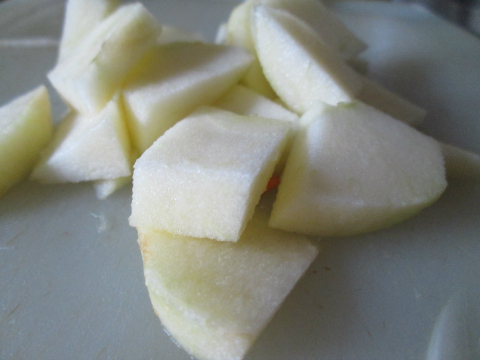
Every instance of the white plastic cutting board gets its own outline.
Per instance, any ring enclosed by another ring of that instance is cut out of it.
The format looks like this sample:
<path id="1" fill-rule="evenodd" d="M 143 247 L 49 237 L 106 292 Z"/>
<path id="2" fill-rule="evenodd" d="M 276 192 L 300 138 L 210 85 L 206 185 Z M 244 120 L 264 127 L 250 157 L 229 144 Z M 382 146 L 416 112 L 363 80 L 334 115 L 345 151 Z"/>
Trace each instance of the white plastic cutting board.
<path id="1" fill-rule="evenodd" d="M 324 240 L 324 250 L 262 335 L 246 360 L 399 359 L 480 359 L 480 183 L 453 183 L 437 203 L 413 219 L 391 229 L 356 238 Z M 90 184 L 47 186 L 24 182 L 0 200 L 0 359 L 143 359 L 186 360 L 190 357 L 175 345 L 164 332 L 150 305 L 143 278 L 140 252 L 136 242 L 136 231 L 128 226 L 131 190 L 126 188 L 105 201 L 96 200 Z M 371 46 L 364 56 L 370 63 L 373 77 L 429 110 L 424 130 L 439 139 L 480 153 L 480 41 L 418 7 L 375 2 L 366 2 L 338 4 L 335 11 Z M 45 73 L 53 66 L 62 19 L 63 2 L 55 0 L 10 0 L 0 5 L 0 104 L 45 81 Z M 235 2 L 206 0 L 152 0 L 144 2 L 164 23 L 203 33 L 209 39 L 213 39 L 218 24 L 226 19 Z M 54 108 L 57 117 L 63 109 L 57 98 Z"/>

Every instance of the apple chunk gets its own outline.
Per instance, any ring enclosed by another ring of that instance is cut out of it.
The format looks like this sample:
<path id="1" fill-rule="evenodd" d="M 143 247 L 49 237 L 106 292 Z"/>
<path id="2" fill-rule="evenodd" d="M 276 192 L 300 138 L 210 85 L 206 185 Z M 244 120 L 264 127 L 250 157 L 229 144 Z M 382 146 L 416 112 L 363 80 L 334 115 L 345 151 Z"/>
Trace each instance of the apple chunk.
<path id="1" fill-rule="evenodd" d="M 175 125 L 154 143 L 137 161 L 134 167 L 132 212 L 129 223 L 143 231 L 162 230 L 181 235 L 210 238 L 222 241 L 237 241 L 252 215 L 272 173 L 285 144 L 290 127 L 289 122 L 253 117 L 246 117 L 218 109 L 203 107 Z"/>
<path id="2" fill-rule="evenodd" d="M 165 232 L 155 232 L 139 233 L 139 242 L 143 258 L 145 279 L 154 309 L 168 332 L 180 346 L 196 358 L 202 360 L 241 360 L 298 280 L 307 269 L 318 253 L 318 244 L 303 236 L 272 229 L 267 226 L 268 214 L 260 204 L 239 241 L 235 243 L 216 241 L 171 235 Z"/>
<path id="3" fill-rule="evenodd" d="M 321 101 L 332 105 L 353 100 L 361 89 L 363 82 L 360 76 L 348 66 L 337 52 L 324 43 L 320 37 L 306 24 L 286 11 L 271 8 L 261 5 L 253 7 L 252 22 L 253 38 L 259 59 L 266 77 L 277 94 L 290 108 L 301 114 L 316 102 Z"/>
<path id="4" fill-rule="evenodd" d="M 406 219 L 432 203 L 440 196 L 446 187 L 445 172 L 442 152 L 437 142 L 407 125 L 361 102 L 356 102 L 333 107 L 323 104 L 314 107 L 301 118 L 301 126 L 294 143 L 284 171 L 270 221 L 271 226 L 285 230 L 319 236 L 349 236 L 385 228 Z"/>
<path id="5" fill-rule="evenodd" d="M 141 152 L 145 151 L 152 143 L 168 129 L 199 106 L 208 104 L 214 101 L 219 97 L 241 78 L 251 64 L 252 55 L 243 49 L 218 45 L 199 43 L 172 43 L 158 46 L 150 52 L 139 62 L 126 81 L 123 94 L 129 125 L 136 148 Z"/>
<path id="6" fill-rule="evenodd" d="M 0 108 L 0 167 L 1 171 L 0 182 L 0 197 L 4 194 L 16 183 L 21 180 L 30 172 L 38 158 L 41 150 L 47 145 L 51 138 L 53 130 L 49 97 L 48 92 L 45 86 L 40 86 L 35 89 L 14 99 L 1 107 Z"/>
<path id="7" fill-rule="evenodd" d="M 59 48 L 59 62 L 68 57 L 85 37 L 89 33 L 107 17 L 117 9 L 119 5 L 119 0 L 69 0 L 66 2 L 64 22 Z"/>
<path id="8" fill-rule="evenodd" d="M 129 138 L 122 111 L 118 102 L 118 96 L 115 96 L 100 113 L 92 117 L 88 117 L 72 112 L 61 123 L 50 146 L 46 149 L 31 175 L 31 179 L 46 183 L 56 183 L 75 182 L 117 178 L 131 175 L 131 164 L 130 157 L 131 151 Z"/>
<path id="9" fill-rule="evenodd" d="M 90 32 L 86 36 L 70 55 L 61 61 L 48 75 L 49 80 L 63 99 L 78 111 L 88 115 L 92 115 L 100 111 L 113 96 L 124 80 L 128 72 L 144 53 L 156 43 L 160 33 L 161 27 L 157 20 L 139 2 L 122 6 L 104 20 Z"/>

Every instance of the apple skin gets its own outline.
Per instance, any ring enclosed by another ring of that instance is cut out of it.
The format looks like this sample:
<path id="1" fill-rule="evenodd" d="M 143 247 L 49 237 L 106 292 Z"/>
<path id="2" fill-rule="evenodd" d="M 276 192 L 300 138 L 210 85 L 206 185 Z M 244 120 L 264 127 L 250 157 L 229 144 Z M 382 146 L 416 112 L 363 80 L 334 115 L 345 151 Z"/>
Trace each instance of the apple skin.
<path id="1" fill-rule="evenodd" d="M 14 99 L 0 108 L 0 167 L 1 171 L 0 182 L 0 196 L 4 195 L 8 190 L 18 182 L 25 178 L 38 160 L 40 152 L 44 149 L 52 138 L 53 128 L 49 95 L 46 87 L 42 85 L 29 92 Z"/>

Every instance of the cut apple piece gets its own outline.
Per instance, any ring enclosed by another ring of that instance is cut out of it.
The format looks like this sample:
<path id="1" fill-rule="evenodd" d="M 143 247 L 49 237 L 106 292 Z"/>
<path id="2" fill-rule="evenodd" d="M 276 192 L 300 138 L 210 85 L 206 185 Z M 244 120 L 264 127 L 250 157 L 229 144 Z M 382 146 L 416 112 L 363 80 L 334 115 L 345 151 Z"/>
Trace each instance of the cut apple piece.
<path id="1" fill-rule="evenodd" d="M 76 47 L 80 44 L 87 34 L 93 30 L 98 25 L 107 17 L 117 9 L 119 5 L 119 0 L 68 0 L 66 4 L 63 29 L 59 47 L 59 62 L 70 56 Z"/>
<path id="2" fill-rule="evenodd" d="M 78 111 L 88 115 L 93 115 L 100 111 L 113 96 L 123 82 L 128 72 L 144 53 L 156 43 L 160 33 L 161 27 L 157 20 L 139 3 L 121 6 L 90 32 L 69 56 L 59 63 L 48 75 L 49 80 L 64 100 Z"/>
<path id="3" fill-rule="evenodd" d="M 226 26 L 226 44 L 245 48 L 254 54 L 256 53 L 255 45 L 252 38 L 250 16 L 253 4 L 251 1 L 245 1 L 237 6 L 231 13 Z M 241 83 L 255 91 L 269 98 L 274 98 L 276 95 L 265 77 L 259 60 L 255 57 L 251 67 L 244 77 L 241 79 Z"/>
<path id="4" fill-rule="evenodd" d="M 32 173 L 30 178 L 45 183 L 58 183 L 88 181 L 103 179 L 113 179 L 131 175 L 131 165 L 130 156 L 131 148 L 127 130 L 121 110 L 118 103 L 118 96 L 115 96 L 100 113 L 92 117 L 87 117 L 72 112 L 65 118 L 56 132 L 54 140 L 44 154 Z"/>
<path id="5" fill-rule="evenodd" d="M 318 254 L 318 244 L 302 236 L 273 229 L 267 227 L 268 214 L 259 206 L 239 241 L 235 243 L 229 243 L 171 235 L 165 232 L 139 232 L 139 242 L 142 253 L 146 283 L 154 309 L 168 332 L 178 344 L 198 360 L 242 360 L 245 355 L 296 283 Z"/>
<path id="6" fill-rule="evenodd" d="M 134 167 L 132 213 L 129 224 L 144 231 L 163 230 L 175 234 L 197 237 L 203 237 L 223 241 L 237 241 L 253 213 L 254 209 L 272 174 L 276 163 L 285 144 L 290 127 L 289 122 L 261 118 L 251 116 L 247 117 L 211 107 L 203 107 L 175 125 L 154 143 L 137 161 Z"/>
<path id="7" fill-rule="evenodd" d="M 302 21 L 285 11 L 270 8 L 266 6 L 258 5 L 253 8 L 252 28 L 257 54 L 266 77 L 277 94 L 290 108 L 301 114 L 318 101 L 333 105 L 343 102 L 348 102 L 353 100 L 359 92 L 363 83 L 362 78 L 344 62 L 340 55 L 326 45 L 322 41 L 312 29 Z"/>
<path id="8" fill-rule="evenodd" d="M 448 144 L 440 143 L 444 157 L 446 170 L 448 179 L 467 180 L 480 180 L 480 155 Z"/>
<path id="9" fill-rule="evenodd" d="M 358 96 L 358 100 L 376 108 L 381 111 L 386 113 L 398 120 L 403 121 L 408 124 L 415 127 L 420 125 L 426 117 L 426 111 L 420 107 L 394 93 L 377 83 L 365 77 L 363 86 Z"/>
<path id="10" fill-rule="evenodd" d="M 299 119 L 296 114 L 286 109 L 279 104 L 259 94 L 248 88 L 241 85 L 235 85 L 220 99 L 215 104 L 216 107 L 242 115 L 252 115 L 270 119 L 274 119 L 292 122 L 292 127 L 285 148 L 276 166 L 275 173 L 278 174 L 282 172 L 291 147 Z"/>
<path id="11" fill-rule="evenodd" d="M 297 17 L 312 27 L 328 46 L 341 54 L 343 58 L 349 59 L 358 55 L 366 49 L 367 45 L 353 33 L 339 20 L 337 16 L 333 13 L 318 0 L 254 0 L 254 1 L 277 9 L 281 9 L 286 11 Z"/>
<path id="12" fill-rule="evenodd" d="M 142 59 L 129 76 L 125 86 L 123 94 L 128 121 L 136 148 L 142 153 L 160 136 L 168 129 L 199 106 L 208 104 L 216 100 L 243 76 L 252 62 L 252 55 L 243 49 L 203 43 L 173 43 L 156 47 Z"/>
<path id="13" fill-rule="evenodd" d="M 52 137 L 53 129 L 49 96 L 45 86 L 40 86 L 33 90 L 12 100 L 0 108 L 0 167 L 1 171 L 0 182 L 0 196 L 4 195 L 10 188 L 25 177 L 31 170 L 38 159 L 40 151 L 46 146 Z"/>
<path id="14" fill-rule="evenodd" d="M 270 221 L 270 226 L 289 231 L 319 236 L 346 236 L 364 233 L 388 227 L 407 219 L 435 201 L 445 189 L 446 185 L 444 164 L 441 149 L 436 141 L 411 127 L 361 102 L 356 102 L 333 107 L 323 104 L 314 107 L 301 118 L 300 126 L 283 174 Z"/>

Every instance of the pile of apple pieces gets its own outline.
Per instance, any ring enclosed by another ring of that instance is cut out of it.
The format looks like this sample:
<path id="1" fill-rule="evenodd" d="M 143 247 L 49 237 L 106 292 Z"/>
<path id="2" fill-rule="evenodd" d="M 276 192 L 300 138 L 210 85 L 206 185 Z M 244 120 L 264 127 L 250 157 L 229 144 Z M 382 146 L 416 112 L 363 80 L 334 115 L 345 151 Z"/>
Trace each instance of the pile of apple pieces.
<path id="1" fill-rule="evenodd" d="M 237 6 L 222 29 L 223 46 L 203 43 L 194 35 L 161 25 L 141 4 L 120 5 L 108 0 L 71 0 L 67 3 L 65 23 L 56 67 L 49 74 L 50 81 L 71 109 L 56 131 L 55 135 L 30 177 L 48 183 L 95 181 L 98 197 L 105 197 L 130 179 L 135 160 L 131 225 L 138 229 L 146 280 L 152 303 L 163 324 L 181 346 L 198 359 L 242 359 L 259 334 L 318 253 L 318 245 L 307 236 L 344 236 L 382 229 L 410 217 L 437 199 L 446 187 L 443 150 L 448 159 L 464 159 L 463 164 L 479 163 L 478 158 L 450 146 L 443 146 L 409 126 L 418 124 L 425 115 L 423 110 L 374 83 L 353 69 L 364 65 L 358 56 L 366 46 L 316 0 L 249 0 Z M 262 195 L 271 177 L 282 176 L 275 202 L 273 193 Z M 22 104 L 34 102 L 17 100 L 4 107 L 12 110 Z M 12 111 L 8 110 L 9 117 L 22 117 Z"/>

